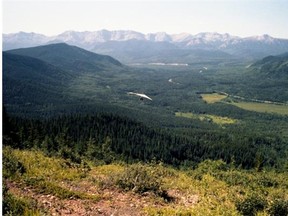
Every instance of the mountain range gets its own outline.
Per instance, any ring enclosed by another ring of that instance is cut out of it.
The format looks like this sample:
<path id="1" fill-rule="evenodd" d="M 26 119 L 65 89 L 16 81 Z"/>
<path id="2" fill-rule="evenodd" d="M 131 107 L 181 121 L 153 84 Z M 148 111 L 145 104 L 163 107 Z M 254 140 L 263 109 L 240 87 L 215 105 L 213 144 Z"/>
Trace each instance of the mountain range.
<path id="1" fill-rule="evenodd" d="M 122 30 L 116 31 L 100 30 L 98 31 L 86 31 L 82 32 L 72 31 L 67 31 L 61 34 L 54 36 L 47 36 L 40 34 L 23 32 L 8 34 L 3 34 L 3 50 L 8 50 L 12 49 L 29 47 L 62 42 L 80 47 L 97 53 L 109 55 L 125 63 L 151 61 L 180 61 L 188 63 L 194 60 L 192 57 L 203 57 L 198 51 L 214 51 L 213 57 L 225 56 L 225 58 L 230 57 L 257 59 L 270 55 L 277 55 L 288 51 L 288 39 L 284 39 L 274 38 L 268 35 L 256 36 L 247 37 L 243 38 L 226 34 L 213 33 L 207 32 L 194 35 L 186 33 L 176 34 L 168 34 L 164 32 L 144 34 L 136 31 L 126 31 Z"/>

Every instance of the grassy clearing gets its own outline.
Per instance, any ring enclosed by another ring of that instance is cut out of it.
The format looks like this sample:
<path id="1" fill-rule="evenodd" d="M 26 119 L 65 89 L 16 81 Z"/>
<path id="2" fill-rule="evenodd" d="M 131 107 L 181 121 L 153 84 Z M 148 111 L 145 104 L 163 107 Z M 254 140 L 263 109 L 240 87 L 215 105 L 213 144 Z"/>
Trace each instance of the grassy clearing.
<path id="1" fill-rule="evenodd" d="M 237 122 L 238 120 L 226 117 L 219 116 L 206 114 L 196 114 L 189 112 L 190 113 L 177 112 L 174 114 L 178 117 L 182 117 L 194 119 L 198 119 L 202 121 L 205 121 L 212 122 L 219 125 L 232 124 L 238 123 Z"/>
<path id="2" fill-rule="evenodd" d="M 213 93 L 209 94 L 201 94 L 202 99 L 209 104 L 215 103 L 220 101 L 228 97 L 227 96 L 227 95 L 216 93 Z"/>
<path id="3" fill-rule="evenodd" d="M 245 110 L 260 112 L 265 113 L 274 113 L 282 115 L 288 115 L 288 106 L 286 105 L 282 105 L 269 103 L 265 103 L 249 102 L 240 101 L 238 102 L 233 102 L 229 104 L 231 104 Z M 223 94 L 216 93 L 213 93 L 209 94 L 201 94 L 202 99 L 207 103 L 210 104 L 214 103 L 219 102 L 224 99 L 228 97 L 227 95 Z M 219 120 L 215 119 L 215 124 L 217 120 L 219 122 L 223 121 L 221 119 Z M 213 116 L 209 116 L 212 117 L 213 119 Z"/>
<path id="4" fill-rule="evenodd" d="M 259 112 L 266 113 L 274 113 L 282 115 L 288 115 L 288 106 L 286 105 L 280 105 L 264 103 L 246 102 L 234 102 L 230 104 L 246 110 Z"/>

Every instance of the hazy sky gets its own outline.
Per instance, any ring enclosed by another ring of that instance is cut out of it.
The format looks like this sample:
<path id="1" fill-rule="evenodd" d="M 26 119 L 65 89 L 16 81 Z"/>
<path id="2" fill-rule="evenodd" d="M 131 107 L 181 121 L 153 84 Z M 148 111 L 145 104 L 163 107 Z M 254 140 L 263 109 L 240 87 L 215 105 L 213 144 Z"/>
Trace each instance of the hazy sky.
<path id="1" fill-rule="evenodd" d="M 268 34 L 274 37 L 284 38 L 288 38 L 288 0 L 201 0 L 172 1 L 158 0 L 150 0 L 142 1 L 138 0 L 130 1 L 113 1 L 109 0 L 104 1 L 94 0 L 87 1 L 73 0 L 69 1 L 57 0 L 50 1 L 44 0 L 24 1 L 26 0 L 4 0 L 2 4 L 3 16 L 3 33 L 12 33 L 21 31 L 41 33 L 47 35 L 55 35 L 63 32 L 67 30 L 86 31 L 94 31 L 103 29 L 112 30 L 133 30 L 145 33 L 166 32 L 171 34 L 184 32 L 195 34 L 202 32 L 210 32 L 229 33 L 233 35 L 246 36 Z"/>

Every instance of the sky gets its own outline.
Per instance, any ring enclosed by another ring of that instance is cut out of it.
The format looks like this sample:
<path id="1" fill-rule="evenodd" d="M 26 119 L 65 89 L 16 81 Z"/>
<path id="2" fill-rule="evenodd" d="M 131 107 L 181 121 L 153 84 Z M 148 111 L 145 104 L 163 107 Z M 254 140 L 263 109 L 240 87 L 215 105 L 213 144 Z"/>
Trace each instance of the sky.
<path id="1" fill-rule="evenodd" d="M 2 33 L 15 33 L 19 31 L 41 33 L 50 36 L 56 35 L 68 30 L 83 31 L 95 31 L 103 29 L 112 30 L 132 30 L 145 33 L 165 32 L 171 34 L 185 33 L 196 34 L 202 32 L 210 32 L 227 33 L 242 37 L 267 34 L 273 37 L 282 38 L 288 38 L 288 0 L 197 0 L 174 0 L 170 1 L 160 0 L 139 0 L 129 1 L 115 0 L 117 1 L 107 0 L 103 1 L 97 0 L 69 0 L 35 0 L 31 1 L 23 0 L 2 0 Z"/>

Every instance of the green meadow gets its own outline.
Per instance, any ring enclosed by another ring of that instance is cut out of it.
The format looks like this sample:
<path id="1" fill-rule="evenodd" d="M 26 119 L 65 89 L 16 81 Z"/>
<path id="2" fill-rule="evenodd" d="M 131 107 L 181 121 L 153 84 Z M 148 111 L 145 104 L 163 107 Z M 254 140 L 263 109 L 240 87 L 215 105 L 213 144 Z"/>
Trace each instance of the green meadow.
<path id="1" fill-rule="evenodd" d="M 210 94 L 201 94 L 202 99 L 209 104 L 218 102 L 228 97 L 227 96 L 227 95 L 216 93 L 212 93 Z"/>
<path id="2" fill-rule="evenodd" d="M 233 102 L 232 105 L 236 106 L 242 109 L 264 113 L 271 113 L 283 115 L 288 115 L 288 105 L 282 105 L 266 103 L 245 102 L 242 101 L 240 102 Z"/>
<path id="3" fill-rule="evenodd" d="M 232 118 L 220 116 L 208 114 L 196 114 L 189 112 L 190 113 L 177 112 L 176 111 L 175 116 L 180 117 L 195 119 L 198 119 L 202 121 L 205 121 L 214 123 L 218 125 L 233 124 L 234 124 L 238 121 L 237 120 Z"/>

